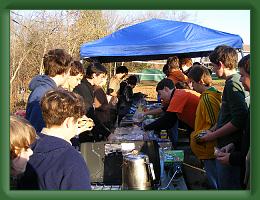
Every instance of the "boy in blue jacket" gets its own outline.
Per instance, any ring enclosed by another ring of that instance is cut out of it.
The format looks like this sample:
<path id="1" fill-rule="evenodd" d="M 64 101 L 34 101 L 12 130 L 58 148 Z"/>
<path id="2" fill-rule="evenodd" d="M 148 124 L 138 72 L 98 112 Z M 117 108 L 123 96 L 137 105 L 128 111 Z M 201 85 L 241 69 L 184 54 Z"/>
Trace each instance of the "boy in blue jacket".
<path id="1" fill-rule="evenodd" d="M 38 75 L 34 77 L 31 81 L 28 88 L 32 91 L 28 99 L 26 110 L 26 118 L 32 125 L 36 130 L 37 133 L 39 133 L 45 125 L 44 120 L 43 122 L 42 114 L 40 106 L 40 101 L 42 97 L 47 91 L 58 88 L 58 87 L 63 86 L 70 75 L 70 70 L 72 61 L 72 57 L 62 49 L 55 49 L 50 51 L 44 55 L 43 61 L 44 69 L 44 75 Z"/>
<path id="2" fill-rule="evenodd" d="M 78 94 L 61 89 L 56 90 L 52 90 L 48 92 L 42 97 L 41 104 L 43 118 L 46 125 L 39 134 L 39 138 L 32 146 L 34 154 L 30 157 L 27 168 L 25 172 L 24 177 L 21 182 L 21 189 L 61 190 L 89 190 L 91 189 L 89 172 L 85 161 L 81 154 L 71 145 L 70 139 L 75 136 L 84 129 L 85 130 L 91 130 L 93 126 L 93 121 L 90 119 L 84 116 L 85 110 L 85 106 L 82 97 Z"/>

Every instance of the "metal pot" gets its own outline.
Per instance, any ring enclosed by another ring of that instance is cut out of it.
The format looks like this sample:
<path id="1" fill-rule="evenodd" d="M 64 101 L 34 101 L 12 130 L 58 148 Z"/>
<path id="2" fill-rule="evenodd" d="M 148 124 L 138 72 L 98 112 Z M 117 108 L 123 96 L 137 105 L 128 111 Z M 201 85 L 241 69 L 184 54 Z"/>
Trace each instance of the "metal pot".
<path id="1" fill-rule="evenodd" d="M 124 156 L 123 160 L 122 173 L 122 189 L 129 190 L 148 190 L 152 188 L 152 181 L 155 180 L 155 176 L 152 163 L 149 163 L 149 159 L 147 155 L 141 154 L 136 155 L 132 154 L 131 154 Z"/>

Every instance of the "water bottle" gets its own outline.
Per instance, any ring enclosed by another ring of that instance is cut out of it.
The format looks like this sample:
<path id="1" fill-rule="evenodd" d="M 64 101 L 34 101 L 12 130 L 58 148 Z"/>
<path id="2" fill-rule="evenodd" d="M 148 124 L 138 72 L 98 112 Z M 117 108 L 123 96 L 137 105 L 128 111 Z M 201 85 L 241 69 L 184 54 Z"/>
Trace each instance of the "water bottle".
<path id="1" fill-rule="evenodd" d="M 160 162 L 160 171 L 161 169 L 160 173 L 160 177 L 163 178 L 164 176 L 164 152 L 162 148 L 159 148 Z"/>

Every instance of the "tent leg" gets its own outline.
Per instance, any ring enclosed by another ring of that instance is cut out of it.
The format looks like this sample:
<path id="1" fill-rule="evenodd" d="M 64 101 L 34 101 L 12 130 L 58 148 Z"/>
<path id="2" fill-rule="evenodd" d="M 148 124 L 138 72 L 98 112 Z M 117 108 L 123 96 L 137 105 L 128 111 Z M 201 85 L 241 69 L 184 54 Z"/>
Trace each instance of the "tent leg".
<path id="1" fill-rule="evenodd" d="M 240 51 L 242 59 L 244 57 L 244 53 L 242 48 Z"/>
<path id="2" fill-rule="evenodd" d="M 114 64 L 114 76 L 116 73 L 116 61 Z"/>

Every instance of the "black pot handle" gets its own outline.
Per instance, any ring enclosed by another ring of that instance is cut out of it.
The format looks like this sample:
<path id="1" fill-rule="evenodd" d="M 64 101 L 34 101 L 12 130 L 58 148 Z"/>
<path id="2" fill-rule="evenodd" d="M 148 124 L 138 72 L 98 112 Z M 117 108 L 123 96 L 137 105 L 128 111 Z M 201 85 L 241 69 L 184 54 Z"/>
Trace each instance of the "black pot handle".
<path id="1" fill-rule="evenodd" d="M 155 174 L 153 166 L 153 163 L 148 163 L 149 175 L 150 178 L 151 176 L 152 180 L 155 180 Z"/>

